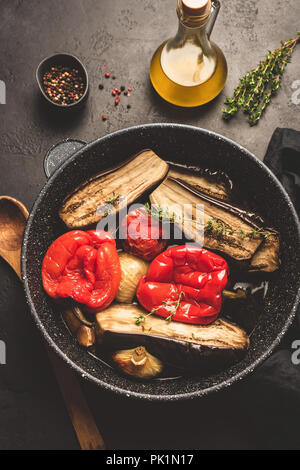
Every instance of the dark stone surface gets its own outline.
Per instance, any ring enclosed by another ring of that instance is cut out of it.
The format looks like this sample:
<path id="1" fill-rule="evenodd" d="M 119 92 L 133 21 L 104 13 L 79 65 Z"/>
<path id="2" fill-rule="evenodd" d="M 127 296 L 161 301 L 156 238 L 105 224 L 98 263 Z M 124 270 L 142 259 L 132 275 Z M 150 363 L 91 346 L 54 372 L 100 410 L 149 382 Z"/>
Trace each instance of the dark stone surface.
<path id="1" fill-rule="evenodd" d="M 295 53 L 284 80 L 282 90 L 258 128 L 250 129 L 242 116 L 228 125 L 221 120 L 220 113 L 225 95 L 231 93 L 240 76 L 259 61 L 268 49 L 275 49 L 281 39 L 287 39 L 297 31 L 300 8 L 299 0 L 277 1 L 275 9 L 273 0 L 225 1 L 213 37 L 223 49 L 229 62 L 229 80 L 222 95 L 204 109 L 187 111 L 172 108 L 160 100 L 151 89 L 147 75 L 149 60 L 157 45 L 176 30 L 175 0 L 145 0 L 141 2 L 134 0 L 54 0 L 50 2 L 34 0 L 2 0 L 0 7 L 0 79 L 5 81 L 7 88 L 7 105 L 0 105 L 1 119 L 0 135 L 1 193 L 19 198 L 30 208 L 44 182 L 43 157 L 48 148 L 62 138 L 75 137 L 88 141 L 120 128 L 147 122 L 184 122 L 217 131 L 235 140 L 262 158 L 273 130 L 278 126 L 300 128 L 300 107 L 291 102 L 292 83 L 299 78 L 299 48 Z M 108 394 L 86 384 L 84 388 L 108 447 L 116 449 L 145 448 L 213 449 L 299 448 L 297 424 L 299 415 L 296 399 L 283 389 L 273 389 L 271 377 L 264 389 L 257 377 L 218 395 L 185 404 L 151 404 L 135 403 Z M 0 366 L 0 448 L 51 448 L 77 448 L 77 442 L 50 370 L 38 335 L 33 326 L 21 288 L 12 271 L 0 261 L 0 339 L 7 341 L 7 366 Z M 87 67 L 91 83 L 91 93 L 85 109 L 67 119 L 48 110 L 41 101 L 35 81 L 35 69 L 41 59 L 60 50 L 78 55 Z M 116 110 L 110 95 L 111 88 L 124 84 L 135 88 L 130 100 L 133 109 L 127 111 L 126 100 Z M 116 85 L 103 79 L 105 63 L 117 75 Z M 270 394 L 278 400 L 278 405 L 284 409 L 284 419 L 276 420 L 276 406 L 269 399 Z M 107 123 L 100 120 L 103 113 L 110 115 Z M 99 82 L 104 82 L 105 90 L 98 91 Z M 249 390 L 253 390 L 253 400 L 249 401 Z"/>

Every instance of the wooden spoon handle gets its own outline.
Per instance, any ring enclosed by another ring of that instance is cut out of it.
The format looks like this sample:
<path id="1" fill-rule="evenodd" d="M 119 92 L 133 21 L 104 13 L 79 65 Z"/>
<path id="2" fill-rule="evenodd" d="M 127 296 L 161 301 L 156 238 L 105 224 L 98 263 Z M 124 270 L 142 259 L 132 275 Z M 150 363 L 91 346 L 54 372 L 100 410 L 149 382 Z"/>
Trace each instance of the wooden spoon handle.
<path id="1" fill-rule="evenodd" d="M 79 443 L 82 450 L 104 450 L 105 447 L 103 439 L 96 425 L 80 386 L 80 384 L 75 374 L 54 352 L 47 343 L 44 343 L 56 378 L 72 423 Z M 20 258 L 21 250 L 19 249 L 12 252 L 7 260 L 18 276 L 21 280 L 21 262 Z M 26 219 L 28 218 L 28 210 L 17 200 Z"/>
<path id="2" fill-rule="evenodd" d="M 51 363 L 62 395 L 80 445 L 82 450 L 105 450 L 105 445 L 102 437 L 97 427 L 77 379 L 73 371 L 47 346 L 48 354 Z"/>

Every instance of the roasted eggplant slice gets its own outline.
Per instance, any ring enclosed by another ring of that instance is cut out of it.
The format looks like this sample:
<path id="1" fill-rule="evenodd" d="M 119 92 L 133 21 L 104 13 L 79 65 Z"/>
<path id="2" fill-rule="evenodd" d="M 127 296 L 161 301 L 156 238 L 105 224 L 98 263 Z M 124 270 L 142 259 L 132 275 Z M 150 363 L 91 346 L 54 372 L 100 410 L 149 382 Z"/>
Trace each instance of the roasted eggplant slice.
<path id="1" fill-rule="evenodd" d="M 231 198 L 231 191 L 226 184 L 222 181 L 216 175 L 212 176 L 212 175 L 208 173 L 201 175 L 199 175 L 194 172 L 190 172 L 186 170 L 176 167 L 172 167 L 168 173 L 168 177 L 184 182 L 188 184 L 192 187 L 197 190 L 205 193 L 218 199 L 229 201 Z"/>
<path id="2" fill-rule="evenodd" d="M 203 243 L 206 248 L 218 251 L 225 254 L 238 261 L 250 261 L 265 240 L 264 235 L 266 235 L 259 224 L 261 220 L 257 215 L 249 213 L 245 211 L 197 190 L 181 180 L 175 178 L 169 177 L 150 195 L 151 204 L 159 207 L 162 212 L 166 211 L 173 216 L 175 223 L 181 227 L 185 236 L 193 240 L 201 238 L 201 236 L 204 232 L 204 238 Z M 199 219 L 196 208 L 202 205 L 204 211 L 202 224 Z M 274 258 L 273 270 L 278 269 L 279 260 Z M 182 209 L 185 204 L 185 210 Z"/>
<path id="3" fill-rule="evenodd" d="M 96 334 L 98 343 L 110 349 L 121 348 L 132 348 L 142 345 L 154 356 L 165 362 L 182 369 L 194 370 L 195 374 L 205 374 L 217 372 L 241 359 L 249 347 L 249 339 L 244 330 L 229 322 L 221 319 L 208 326 L 191 325 L 175 322 L 168 323 L 163 319 L 147 313 L 136 305 L 125 305 L 115 304 L 97 315 L 97 321 Z"/>
<path id="4" fill-rule="evenodd" d="M 69 229 L 77 229 L 89 226 L 95 224 L 108 215 L 112 215 L 120 210 L 124 207 L 133 203 L 163 180 L 168 171 L 168 164 L 157 156 L 152 150 L 144 150 L 136 156 L 125 162 L 119 166 L 96 175 L 76 189 L 65 199 L 61 208 L 58 214 Z"/>
<path id="5" fill-rule="evenodd" d="M 273 272 L 277 270 L 280 264 L 280 239 L 278 234 L 272 233 L 263 243 L 256 253 L 252 259 L 250 264 L 249 271 L 256 272 L 262 271 L 267 272 Z"/>

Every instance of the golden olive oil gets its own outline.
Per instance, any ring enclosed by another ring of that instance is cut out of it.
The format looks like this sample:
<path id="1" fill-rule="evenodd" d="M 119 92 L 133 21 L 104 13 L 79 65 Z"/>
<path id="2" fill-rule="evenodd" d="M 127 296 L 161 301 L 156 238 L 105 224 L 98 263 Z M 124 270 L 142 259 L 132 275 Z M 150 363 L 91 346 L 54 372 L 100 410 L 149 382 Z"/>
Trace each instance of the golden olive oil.
<path id="1" fill-rule="evenodd" d="M 161 53 L 165 44 L 164 42 L 155 53 L 151 61 L 150 74 L 150 78 L 153 86 L 157 93 L 165 100 L 175 105 L 183 107 L 195 107 L 203 105 L 213 100 L 223 89 L 225 85 L 227 77 L 227 63 L 223 53 L 214 43 L 213 46 L 216 50 L 217 62 L 215 70 L 212 76 L 206 82 L 193 86 L 184 86 L 176 83 L 170 79 L 168 77 L 164 72 L 161 65 Z"/>
<path id="2" fill-rule="evenodd" d="M 225 56 L 219 47 L 209 40 L 221 3 L 217 0 L 178 0 L 177 11 L 179 22 L 178 33 L 159 47 L 153 56 L 150 67 L 150 77 L 153 87 L 162 98 L 175 105 L 183 107 L 195 107 L 203 105 L 211 101 L 221 92 L 225 85 L 228 71 Z"/>

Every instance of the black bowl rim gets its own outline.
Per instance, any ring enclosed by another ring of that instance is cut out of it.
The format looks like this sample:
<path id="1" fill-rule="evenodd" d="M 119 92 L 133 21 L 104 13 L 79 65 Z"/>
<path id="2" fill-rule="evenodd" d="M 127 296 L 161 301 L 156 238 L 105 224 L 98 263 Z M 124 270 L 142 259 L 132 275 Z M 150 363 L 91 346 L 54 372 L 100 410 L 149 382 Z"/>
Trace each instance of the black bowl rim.
<path id="1" fill-rule="evenodd" d="M 58 347 L 55 342 L 46 331 L 40 319 L 32 301 L 27 277 L 26 258 L 27 243 L 32 222 L 41 200 L 52 184 L 58 174 L 79 155 L 92 148 L 97 144 L 131 131 L 142 130 L 149 128 L 184 128 L 205 134 L 224 141 L 235 147 L 245 154 L 265 171 L 277 186 L 290 208 L 296 225 L 298 229 L 298 241 L 300 247 L 300 226 L 298 217 L 295 209 L 287 193 L 279 181 L 267 166 L 252 153 L 236 142 L 215 132 L 189 125 L 169 123 L 156 123 L 128 127 L 106 135 L 91 142 L 77 152 L 59 168 L 53 174 L 46 183 L 39 194 L 33 206 L 29 216 L 24 234 L 21 258 L 22 278 L 27 302 L 30 308 L 34 321 L 49 345 L 70 367 L 84 379 L 106 390 L 128 398 L 151 401 L 184 401 L 206 396 L 211 393 L 219 391 L 228 387 L 241 380 L 251 373 L 270 356 L 276 347 L 277 347 L 293 321 L 300 301 L 300 279 L 298 285 L 298 291 L 292 308 L 287 318 L 284 326 L 271 345 L 260 357 L 241 372 L 222 382 L 216 385 L 194 392 L 175 395 L 156 395 L 134 392 L 106 383 L 86 372 L 74 362 L 62 351 Z"/>
<path id="2" fill-rule="evenodd" d="M 47 101 L 49 103 L 58 109 L 65 110 L 69 110 L 78 106 L 83 103 L 87 97 L 89 90 L 89 78 L 88 73 L 86 68 L 80 59 L 76 56 L 72 54 L 64 52 L 60 52 L 49 56 L 43 59 L 39 64 L 36 70 L 36 78 L 40 91 L 42 95 Z M 53 59 L 58 56 L 67 56 L 73 59 L 79 63 L 84 72 L 86 81 L 86 85 L 84 93 L 82 97 L 77 101 L 71 104 L 64 106 L 58 103 L 51 101 L 45 92 L 40 79 L 39 74 L 40 69 L 42 65 L 49 61 Z"/>

